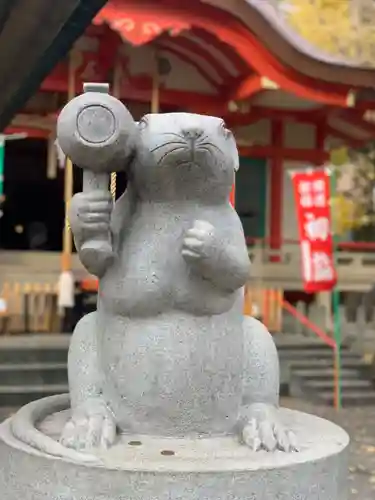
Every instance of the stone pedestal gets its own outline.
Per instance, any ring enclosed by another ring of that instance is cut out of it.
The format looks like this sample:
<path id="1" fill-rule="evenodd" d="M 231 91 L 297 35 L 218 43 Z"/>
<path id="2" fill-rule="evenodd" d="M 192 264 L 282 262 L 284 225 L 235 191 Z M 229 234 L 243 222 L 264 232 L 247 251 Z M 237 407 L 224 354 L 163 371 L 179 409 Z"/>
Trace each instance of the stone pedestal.
<path id="1" fill-rule="evenodd" d="M 77 453 L 77 460 L 52 456 L 49 452 L 53 447 L 70 413 L 68 409 L 53 413 L 57 400 L 62 408 L 67 399 L 47 398 L 24 408 L 19 415 L 14 416 L 0 426 L 0 488 L 2 500 L 215 500 L 346 500 L 347 452 L 349 438 L 343 430 L 332 423 L 313 416 L 285 409 L 281 410 L 281 422 L 295 433 L 301 448 L 299 453 L 267 452 L 254 452 L 239 443 L 236 437 L 220 437 L 208 439 L 166 439 L 147 436 L 134 436 L 122 435 L 110 450 L 98 454 L 92 463 L 81 464 Z M 33 421 L 37 415 L 43 416 L 35 427 Z M 23 424 L 22 438 L 16 436 L 20 429 Z"/>

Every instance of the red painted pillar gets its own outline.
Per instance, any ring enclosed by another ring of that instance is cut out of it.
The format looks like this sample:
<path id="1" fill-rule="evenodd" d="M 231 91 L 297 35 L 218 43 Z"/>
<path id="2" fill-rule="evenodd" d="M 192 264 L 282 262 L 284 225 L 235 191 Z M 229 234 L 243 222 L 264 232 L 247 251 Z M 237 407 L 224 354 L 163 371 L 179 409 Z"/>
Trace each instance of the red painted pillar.
<path id="1" fill-rule="evenodd" d="M 234 181 L 230 195 L 230 201 L 231 205 L 235 208 L 235 183 Z"/>
<path id="2" fill-rule="evenodd" d="M 283 209 L 283 185 L 284 177 L 283 158 L 281 155 L 281 150 L 283 147 L 283 137 L 284 131 L 283 122 L 280 120 L 276 120 L 272 122 L 272 128 L 271 135 L 272 145 L 276 150 L 276 154 L 270 159 L 270 180 L 271 184 L 269 194 L 270 211 L 269 212 L 269 227 L 270 249 L 278 251 L 282 249 L 282 231 Z M 271 262 L 280 262 L 280 255 L 271 256 Z"/>

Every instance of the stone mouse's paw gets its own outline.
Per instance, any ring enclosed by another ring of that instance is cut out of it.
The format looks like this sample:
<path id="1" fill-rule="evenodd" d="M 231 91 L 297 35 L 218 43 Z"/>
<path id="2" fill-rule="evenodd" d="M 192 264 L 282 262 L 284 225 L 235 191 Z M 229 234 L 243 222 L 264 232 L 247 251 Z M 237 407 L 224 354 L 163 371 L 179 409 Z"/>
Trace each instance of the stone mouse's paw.
<path id="1" fill-rule="evenodd" d="M 299 451 L 296 437 L 294 433 L 286 428 L 279 422 L 276 409 L 265 406 L 262 410 L 258 405 L 253 413 L 251 410 L 247 412 L 247 419 L 242 431 L 242 438 L 245 444 L 254 451 L 264 450 L 271 452 L 277 450 L 288 452 L 297 452 Z"/>
<path id="2" fill-rule="evenodd" d="M 254 418 L 249 423 L 245 425 L 242 434 L 243 439 L 246 445 L 250 447 L 254 451 L 264 450 L 271 451 L 280 450 L 286 452 L 293 452 L 298 451 L 295 435 L 291 431 L 285 430 L 280 423 L 266 420 L 264 421 L 258 421 Z"/>
<path id="3" fill-rule="evenodd" d="M 116 436 L 116 425 L 113 417 L 111 413 L 104 403 L 93 402 L 91 401 L 76 409 L 72 417 L 63 430 L 60 440 L 61 444 L 67 447 L 82 451 L 89 450 L 96 448 L 107 449 L 114 443 Z"/>
<path id="4" fill-rule="evenodd" d="M 183 243 L 182 254 L 186 261 L 193 261 L 208 257 L 209 252 L 211 249 L 214 237 L 214 227 L 208 222 L 196 220 L 194 223 L 193 227 L 187 231 Z"/>
<path id="5" fill-rule="evenodd" d="M 69 219 L 73 232 L 83 232 L 107 233 L 109 229 L 112 211 L 113 209 L 113 201 L 109 192 L 103 192 L 99 190 L 95 190 L 87 193 L 76 193 L 72 199 L 69 209 Z"/>

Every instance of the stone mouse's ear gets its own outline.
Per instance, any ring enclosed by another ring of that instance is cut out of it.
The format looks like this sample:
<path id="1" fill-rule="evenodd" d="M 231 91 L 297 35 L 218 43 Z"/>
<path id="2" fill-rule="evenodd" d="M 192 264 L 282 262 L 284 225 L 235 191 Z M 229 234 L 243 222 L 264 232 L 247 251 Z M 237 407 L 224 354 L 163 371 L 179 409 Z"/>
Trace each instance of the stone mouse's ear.
<path id="1" fill-rule="evenodd" d="M 236 146 L 235 150 L 234 165 L 234 170 L 236 173 L 239 169 L 239 154 Z"/>
<path id="2" fill-rule="evenodd" d="M 232 132 L 231 135 L 229 139 L 230 143 L 229 147 L 229 151 L 233 159 L 233 168 L 236 173 L 239 169 L 239 155 L 235 138 Z"/>

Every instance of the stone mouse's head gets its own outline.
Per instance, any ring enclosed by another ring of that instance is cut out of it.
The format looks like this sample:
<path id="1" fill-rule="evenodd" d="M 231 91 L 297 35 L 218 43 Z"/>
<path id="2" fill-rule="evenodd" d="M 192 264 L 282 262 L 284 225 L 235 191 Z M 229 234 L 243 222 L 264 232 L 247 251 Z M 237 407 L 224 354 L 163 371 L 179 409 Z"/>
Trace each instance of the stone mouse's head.
<path id="1" fill-rule="evenodd" d="M 163 201 L 182 200 L 199 200 L 211 203 L 219 203 L 227 201 L 234 181 L 234 175 L 239 163 L 238 154 L 234 137 L 221 119 L 212 117 L 185 113 L 170 113 L 168 114 L 154 114 L 146 115 L 139 123 L 139 145 L 131 173 L 131 179 L 136 191 L 141 198 Z"/>

